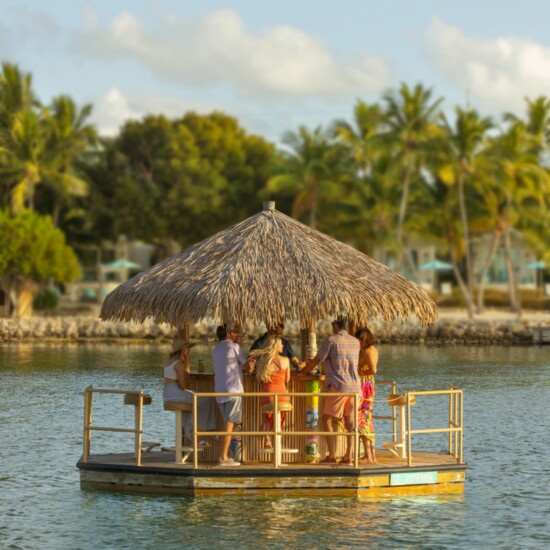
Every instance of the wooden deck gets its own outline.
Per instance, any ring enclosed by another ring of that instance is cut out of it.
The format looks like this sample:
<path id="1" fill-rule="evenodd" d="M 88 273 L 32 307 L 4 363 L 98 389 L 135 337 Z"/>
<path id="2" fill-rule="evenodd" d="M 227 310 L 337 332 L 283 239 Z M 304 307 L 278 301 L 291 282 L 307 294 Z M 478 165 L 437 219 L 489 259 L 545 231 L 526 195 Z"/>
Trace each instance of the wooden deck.
<path id="1" fill-rule="evenodd" d="M 252 462 L 231 468 L 218 466 L 215 462 L 200 462 L 198 468 L 194 469 L 192 464 L 175 464 L 173 452 L 152 451 L 144 456 L 141 466 L 136 466 L 134 457 L 132 453 L 118 454 L 92 455 L 87 463 L 80 462 L 76 465 L 80 470 L 81 488 L 118 491 L 130 491 L 187 495 L 227 495 L 327 496 L 383 497 L 418 494 L 461 493 L 464 487 L 466 464 L 458 464 L 453 456 L 443 453 L 417 452 L 413 454 L 414 465 L 408 467 L 405 459 L 398 459 L 385 450 L 377 450 L 378 463 L 362 465 L 358 468 L 345 464 L 326 465 L 301 463 L 289 463 L 276 470 L 271 463 Z"/>

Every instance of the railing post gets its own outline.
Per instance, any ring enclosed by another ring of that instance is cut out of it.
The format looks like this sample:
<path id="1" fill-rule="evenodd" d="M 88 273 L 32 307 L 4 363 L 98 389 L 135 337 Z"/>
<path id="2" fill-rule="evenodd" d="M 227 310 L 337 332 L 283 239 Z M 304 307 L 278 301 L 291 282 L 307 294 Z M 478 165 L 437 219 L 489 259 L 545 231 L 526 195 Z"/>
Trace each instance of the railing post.
<path id="1" fill-rule="evenodd" d="M 87 463 L 89 459 L 91 439 L 91 432 L 90 428 L 92 423 L 92 396 L 93 386 L 91 385 L 85 389 L 84 394 L 84 419 L 83 442 L 83 462 Z"/>
<path id="2" fill-rule="evenodd" d="M 460 440 L 459 438 L 460 444 L 459 463 L 463 465 L 463 393 L 461 389 L 459 394 L 460 402 Z"/>
<path id="3" fill-rule="evenodd" d="M 395 407 L 392 407 L 392 420 L 393 438 L 393 442 L 397 442 L 397 418 L 396 414 L 397 410 Z M 395 381 L 392 381 L 391 386 L 391 394 L 395 395 L 396 393 L 396 386 Z"/>
<path id="4" fill-rule="evenodd" d="M 359 465 L 360 443 L 358 424 L 359 419 L 358 400 L 358 396 L 357 392 L 354 396 L 354 412 L 355 410 L 354 419 L 354 444 L 355 442 L 354 449 L 354 468 L 358 469 Z M 366 454 L 366 448 L 365 451 Z"/>
<path id="5" fill-rule="evenodd" d="M 136 408 L 135 406 L 135 445 L 136 465 L 141 467 L 141 450 L 142 428 L 143 397 L 143 391 L 138 396 L 138 403 Z"/>
<path id="6" fill-rule="evenodd" d="M 198 398 L 195 392 L 193 392 L 193 409 L 192 413 L 193 419 L 193 450 L 194 448 L 193 465 L 194 469 L 198 468 L 198 447 L 197 424 L 197 412 Z"/>
<path id="7" fill-rule="evenodd" d="M 410 392 L 407 392 L 406 395 L 407 417 L 406 416 L 407 424 L 407 465 L 410 466 L 412 465 L 412 460 L 411 437 L 411 430 L 410 407 Z"/>
<path id="8" fill-rule="evenodd" d="M 273 429 L 274 433 L 274 464 L 275 468 L 279 468 L 281 463 L 281 436 L 277 434 L 280 430 L 280 420 L 278 406 L 278 396 L 274 395 Z"/>
<path id="9" fill-rule="evenodd" d="M 453 425 L 454 420 L 453 417 L 453 403 L 454 395 L 451 391 L 449 394 L 449 401 L 448 422 L 448 426 L 450 429 Z M 451 456 L 453 453 L 453 435 L 450 430 L 448 433 L 448 452 Z M 450 386 L 449 390 L 452 390 L 453 386 Z"/>
<path id="10" fill-rule="evenodd" d="M 455 428 L 458 428 L 459 424 L 458 423 L 459 415 L 458 410 L 459 412 L 459 407 L 460 405 L 458 401 L 458 394 L 454 394 L 455 399 L 454 397 L 455 410 L 454 414 L 455 420 Z M 453 457 L 458 458 L 460 451 L 458 447 L 459 436 L 457 431 L 453 432 L 454 438 L 454 451 L 455 453 Z M 460 426 L 462 426 L 462 422 L 461 421 Z"/>

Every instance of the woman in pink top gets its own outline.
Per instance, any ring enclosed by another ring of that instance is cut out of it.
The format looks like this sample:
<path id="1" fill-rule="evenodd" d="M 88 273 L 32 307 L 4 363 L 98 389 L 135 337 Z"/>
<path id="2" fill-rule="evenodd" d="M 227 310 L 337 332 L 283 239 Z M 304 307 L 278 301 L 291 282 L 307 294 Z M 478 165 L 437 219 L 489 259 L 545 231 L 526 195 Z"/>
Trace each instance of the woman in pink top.
<path id="1" fill-rule="evenodd" d="M 256 377 L 258 382 L 262 384 L 262 391 L 276 393 L 288 393 L 287 384 L 290 378 L 289 359 L 281 355 L 283 348 L 283 343 L 281 337 L 274 337 L 268 339 L 261 348 L 252 352 L 251 356 L 256 358 Z M 272 412 L 265 412 L 264 417 L 263 431 L 273 431 L 274 418 Z M 274 402 L 274 396 L 266 396 L 260 398 L 260 403 L 263 407 L 264 404 Z M 278 396 L 278 403 L 291 401 L 289 396 Z M 271 438 L 266 436 L 265 441 L 265 448 L 272 448 Z M 286 412 L 281 412 L 281 427 L 283 426 L 286 416 Z"/>

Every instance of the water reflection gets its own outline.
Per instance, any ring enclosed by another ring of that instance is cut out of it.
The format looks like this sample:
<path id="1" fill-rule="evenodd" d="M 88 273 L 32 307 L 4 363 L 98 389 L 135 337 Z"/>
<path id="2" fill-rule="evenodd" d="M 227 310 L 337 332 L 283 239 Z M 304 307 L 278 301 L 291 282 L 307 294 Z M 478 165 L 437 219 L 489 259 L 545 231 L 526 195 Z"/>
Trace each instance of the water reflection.
<path id="1" fill-rule="evenodd" d="M 87 385 L 145 390 L 153 395 L 153 403 L 145 411 L 145 434 L 171 441 L 173 416 L 162 413 L 162 366 L 167 350 L 158 345 L 20 345 L 0 347 L 0 510 L 0 540 L 5 548 L 151 548 L 151 541 L 165 548 L 258 547 L 353 548 L 402 547 L 411 548 L 546 547 L 550 544 L 546 525 L 550 503 L 543 481 L 550 477 L 550 462 L 547 451 L 547 404 L 550 399 L 550 362 L 547 348 L 488 348 L 381 346 L 380 377 L 398 382 L 398 389 L 444 389 L 451 383 L 465 390 L 466 459 L 469 463 L 465 495 L 416 497 L 383 500 L 332 498 L 200 498 L 81 492 L 75 463 L 81 453 L 83 390 Z M 133 411 L 128 407 L 98 407 L 95 420 L 124 426 L 133 424 Z M 132 448 L 131 437 L 101 439 L 95 435 L 92 445 L 105 452 Z M 418 423 L 433 423 L 431 406 L 419 401 L 415 411 Z M 209 348 L 195 347 L 197 357 L 209 358 Z M 433 448 L 435 439 L 418 438 L 418 444 Z"/>

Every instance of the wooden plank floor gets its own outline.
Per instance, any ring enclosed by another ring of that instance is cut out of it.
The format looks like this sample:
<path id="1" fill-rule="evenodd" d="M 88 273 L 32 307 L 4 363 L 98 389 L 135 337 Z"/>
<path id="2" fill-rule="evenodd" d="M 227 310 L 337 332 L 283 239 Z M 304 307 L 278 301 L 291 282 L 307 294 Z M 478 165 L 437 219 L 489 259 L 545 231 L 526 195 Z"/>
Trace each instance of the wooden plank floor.
<path id="1" fill-rule="evenodd" d="M 143 456 L 142 465 L 143 469 L 154 468 L 166 468 L 188 472 L 193 469 L 192 456 L 189 463 L 179 464 L 174 464 L 174 453 L 163 451 L 151 451 Z M 445 453 L 423 452 L 414 452 L 412 469 L 419 468 L 457 465 L 456 459 L 452 456 Z M 362 464 L 358 467 L 364 471 L 376 471 L 408 468 L 406 459 L 399 459 L 386 450 L 377 450 L 377 464 Z M 135 460 L 132 453 L 120 453 L 115 454 L 101 454 L 91 455 L 88 462 L 91 467 L 95 464 L 119 466 L 135 466 Z M 268 470 L 273 469 L 272 463 L 264 462 L 243 463 L 240 467 L 226 468 L 219 467 L 216 462 L 199 461 L 199 469 L 234 470 L 242 471 L 263 469 Z M 300 463 L 288 463 L 281 468 L 288 471 L 295 470 L 309 470 L 313 473 L 317 470 L 324 468 L 331 468 L 341 470 L 355 469 L 352 465 L 340 464 L 335 465 Z"/>

